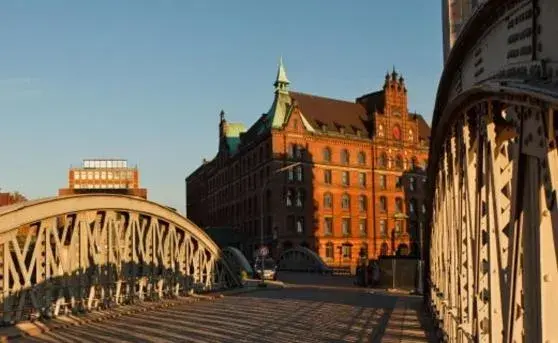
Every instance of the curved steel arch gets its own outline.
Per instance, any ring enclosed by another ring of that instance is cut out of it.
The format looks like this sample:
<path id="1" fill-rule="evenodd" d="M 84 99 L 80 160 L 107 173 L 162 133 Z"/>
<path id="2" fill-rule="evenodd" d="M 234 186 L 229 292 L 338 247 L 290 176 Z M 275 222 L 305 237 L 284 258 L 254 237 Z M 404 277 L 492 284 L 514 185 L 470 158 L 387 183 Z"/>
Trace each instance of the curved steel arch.
<path id="1" fill-rule="evenodd" d="M 244 255 L 238 248 L 230 246 L 222 249 L 224 256 L 226 256 L 230 266 L 235 269 L 235 271 L 239 276 L 241 273 L 243 269 L 248 275 L 252 276 L 254 273 L 252 268 L 249 262 Z"/>
<path id="2" fill-rule="evenodd" d="M 235 287 L 241 283 L 223 258 L 221 251 L 208 235 L 186 218 L 163 206 L 136 197 L 105 194 L 90 194 L 41 199 L 3 208 L 0 212 L 0 251 L 3 267 L 0 271 L 0 289 L 3 293 L 2 302 L 3 322 L 13 322 L 32 317 L 57 315 L 62 311 L 84 311 L 151 298 L 171 297 L 192 292 Z"/>
<path id="3" fill-rule="evenodd" d="M 315 271 L 324 272 L 329 271 L 329 267 L 325 263 L 316 253 L 308 248 L 299 246 L 283 251 L 279 257 L 277 265 L 280 270 L 299 271 Z"/>
<path id="4" fill-rule="evenodd" d="M 558 3 L 552 0 L 520 1 L 489 0 L 479 9 L 465 26 L 450 55 L 440 81 L 435 105 L 428 171 L 429 178 L 427 196 L 433 202 L 427 207 L 431 229 L 426 236 L 429 246 L 428 274 L 430 289 L 427 293 L 446 338 L 452 342 L 479 342 L 548 341 L 558 338 L 558 329 L 551 324 L 558 313 L 558 296 L 554 290 L 558 288 L 558 154 L 557 150 L 558 120 L 558 51 L 555 40 Z M 521 59 L 509 57 L 516 47 L 533 41 L 537 44 Z M 526 32 L 533 25 L 526 41 L 516 33 Z"/>

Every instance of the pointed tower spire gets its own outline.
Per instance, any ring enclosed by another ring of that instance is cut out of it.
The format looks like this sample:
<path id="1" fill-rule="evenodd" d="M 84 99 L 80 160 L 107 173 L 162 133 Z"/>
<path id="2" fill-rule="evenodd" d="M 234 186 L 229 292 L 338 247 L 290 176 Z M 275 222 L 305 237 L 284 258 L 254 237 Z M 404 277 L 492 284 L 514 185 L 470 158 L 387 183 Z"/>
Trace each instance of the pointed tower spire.
<path id="1" fill-rule="evenodd" d="M 284 92 L 288 92 L 288 86 L 290 83 L 286 75 L 286 72 L 284 67 L 283 64 L 282 56 L 281 55 L 279 62 L 276 80 L 274 84 L 276 91 Z"/>

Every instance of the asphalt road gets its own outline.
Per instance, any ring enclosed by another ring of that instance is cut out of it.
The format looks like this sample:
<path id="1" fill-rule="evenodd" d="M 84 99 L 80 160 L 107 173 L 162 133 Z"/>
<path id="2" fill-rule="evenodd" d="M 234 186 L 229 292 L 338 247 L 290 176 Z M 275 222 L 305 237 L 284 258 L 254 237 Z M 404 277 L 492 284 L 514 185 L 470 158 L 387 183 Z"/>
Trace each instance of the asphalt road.
<path id="1" fill-rule="evenodd" d="M 352 286 L 352 280 L 320 278 L 303 275 L 289 275 L 282 276 L 288 283 L 286 289 L 273 289 L 182 305 L 146 313 L 140 313 L 112 320 L 48 332 L 40 336 L 22 339 L 18 342 L 248 342 L 383 342 L 434 342 L 428 338 L 424 328 L 425 319 L 421 315 L 420 298 L 403 295 L 394 295 L 370 291 Z"/>

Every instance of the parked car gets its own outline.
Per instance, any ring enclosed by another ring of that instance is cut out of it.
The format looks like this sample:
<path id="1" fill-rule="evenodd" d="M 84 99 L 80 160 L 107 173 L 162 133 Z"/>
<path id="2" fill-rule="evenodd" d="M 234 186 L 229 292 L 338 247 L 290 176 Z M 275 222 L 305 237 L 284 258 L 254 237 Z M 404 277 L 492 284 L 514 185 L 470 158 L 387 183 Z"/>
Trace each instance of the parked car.
<path id="1" fill-rule="evenodd" d="M 263 261 L 263 262 L 264 279 L 269 280 L 276 280 L 277 278 L 277 266 L 274 260 L 269 258 L 264 260 Z M 254 265 L 254 278 L 259 279 L 261 279 L 262 263 L 262 259 L 257 259 Z"/>

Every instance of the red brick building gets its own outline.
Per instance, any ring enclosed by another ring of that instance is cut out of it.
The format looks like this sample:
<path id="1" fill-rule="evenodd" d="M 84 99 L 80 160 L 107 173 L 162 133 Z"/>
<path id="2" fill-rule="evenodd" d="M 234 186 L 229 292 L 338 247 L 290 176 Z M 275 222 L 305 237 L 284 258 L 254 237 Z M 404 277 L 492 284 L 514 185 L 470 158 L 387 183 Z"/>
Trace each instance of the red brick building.
<path id="1" fill-rule="evenodd" d="M 10 205 L 21 202 L 27 201 L 26 197 L 17 192 L 9 193 L 11 192 L 0 192 L 0 206 L 5 206 Z"/>
<path id="2" fill-rule="evenodd" d="M 260 116 L 248 130 L 241 124 L 228 122 L 221 111 L 219 129 L 219 151 L 211 161 L 206 161 L 187 178 L 187 215 L 200 226 L 229 226 L 241 229 L 250 238 L 243 248 L 249 259 L 260 242 L 260 230 L 263 221 L 264 240 L 276 257 L 280 251 L 296 245 L 306 246 L 314 250 L 330 265 L 355 265 L 361 250 L 370 258 L 385 254 L 417 252 L 422 202 L 421 198 L 428 148 L 429 127 L 420 115 L 408 112 L 407 93 L 403 79 L 394 72 L 387 76 L 382 90 L 362 96 L 354 102 L 333 99 L 291 91 L 283 65 L 280 63 L 275 84 L 275 97 L 270 110 Z"/>
<path id="3" fill-rule="evenodd" d="M 139 171 L 137 167 L 128 167 L 127 160 L 113 159 L 91 159 L 83 161 L 82 167 L 74 168 L 70 168 L 68 177 L 69 183 L 68 188 L 59 189 L 59 195 L 81 194 L 94 193 L 107 193 L 131 195 L 141 197 L 147 200 L 147 190 L 144 188 L 140 188 L 139 179 Z"/>

